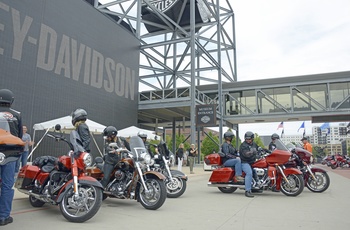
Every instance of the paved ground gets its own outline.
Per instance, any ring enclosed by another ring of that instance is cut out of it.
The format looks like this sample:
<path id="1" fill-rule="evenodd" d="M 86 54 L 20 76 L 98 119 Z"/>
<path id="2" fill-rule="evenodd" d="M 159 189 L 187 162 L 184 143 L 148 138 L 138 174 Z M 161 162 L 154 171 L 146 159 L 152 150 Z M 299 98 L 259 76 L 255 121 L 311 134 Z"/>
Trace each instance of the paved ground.
<path id="1" fill-rule="evenodd" d="M 77 224 L 66 221 L 61 214 L 58 207 L 46 204 L 43 208 L 34 208 L 29 204 L 27 196 L 16 192 L 13 208 L 14 223 L 2 227 L 2 229 L 20 229 L 24 228 L 28 230 L 46 228 L 53 230 L 58 230 L 70 228 L 87 230 L 91 229 L 134 229 L 156 230 L 160 229 L 175 230 L 223 230 L 242 229 L 246 230 L 303 229 L 311 230 L 348 229 L 350 225 L 349 211 L 350 187 L 350 169 L 339 169 L 333 170 L 324 166 L 318 166 L 326 168 L 331 179 L 331 184 L 328 190 L 321 194 L 311 192 L 306 188 L 298 197 L 288 197 L 280 193 L 275 193 L 267 191 L 252 198 L 246 198 L 242 189 L 230 194 L 223 194 L 216 188 L 208 187 L 207 182 L 211 173 L 210 171 L 204 171 L 201 165 L 196 165 L 194 174 L 189 174 L 189 168 L 184 166 L 183 170 L 189 177 L 187 189 L 184 195 L 175 199 L 167 199 L 162 207 L 155 211 L 146 210 L 136 201 L 129 200 L 105 199 L 99 211 L 92 219 L 84 223 Z"/>

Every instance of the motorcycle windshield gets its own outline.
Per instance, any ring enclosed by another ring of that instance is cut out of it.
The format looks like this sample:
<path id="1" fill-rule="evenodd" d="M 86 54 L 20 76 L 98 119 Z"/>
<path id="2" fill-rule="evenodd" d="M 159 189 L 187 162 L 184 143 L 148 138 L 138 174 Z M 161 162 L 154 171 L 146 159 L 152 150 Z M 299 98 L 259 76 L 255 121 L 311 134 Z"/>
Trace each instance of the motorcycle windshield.
<path id="1" fill-rule="evenodd" d="M 290 151 L 290 149 L 279 139 L 277 139 L 275 143 L 276 145 L 276 149 L 286 151 Z"/>
<path id="2" fill-rule="evenodd" d="M 145 147 L 144 143 L 140 137 L 136 136 L 132 136 L 130 139 L 130 148 L 133 156 L 136 160 L 143 157 L 144 155 L 148 153 Z"/>

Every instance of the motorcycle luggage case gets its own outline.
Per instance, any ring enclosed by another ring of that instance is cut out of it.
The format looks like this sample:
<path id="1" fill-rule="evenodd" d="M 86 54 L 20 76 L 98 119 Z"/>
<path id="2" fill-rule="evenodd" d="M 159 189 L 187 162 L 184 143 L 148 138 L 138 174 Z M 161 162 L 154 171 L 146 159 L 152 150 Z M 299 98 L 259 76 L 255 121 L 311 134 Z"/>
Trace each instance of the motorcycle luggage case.
<path id="1" fill-rule="evenodd" d="M 204 160 L 207 165 L 222 165 L 222 159 L 219 154 L 215 153 L 211 154 L 210 154 L 205 157 L 205 160 Z"/>
<path id="2" fill-rule="evenodd" d="M 101 170 L 99 168 L 95 167 L 88 167 L 87 166 L 86 171 L 88 175 L 93 177 L 96 178 L 102 177 L 102 173 L 103 174 Z"/>
<path id="3" fill-rule="evenodd" d="M 234 174 L 234 170 L 232 168 L 228 167 L 223 167 L 225 168 L 221 168 L 213 170 L 213 171 L 209 180 L 211 182 L 215 183 L 226 182 L 230 182 L 228 181 L 232 180 Z"/>
<path id="4" fill-rule="evenodd" d="M 25 166 L 21 168 L 18 174 L 17 179 L 15 185 L 16 188 L 25 188 L 32 183 L 33 179 L 35 179 L 39 170 L 38 166 L 26 165 Z"/>

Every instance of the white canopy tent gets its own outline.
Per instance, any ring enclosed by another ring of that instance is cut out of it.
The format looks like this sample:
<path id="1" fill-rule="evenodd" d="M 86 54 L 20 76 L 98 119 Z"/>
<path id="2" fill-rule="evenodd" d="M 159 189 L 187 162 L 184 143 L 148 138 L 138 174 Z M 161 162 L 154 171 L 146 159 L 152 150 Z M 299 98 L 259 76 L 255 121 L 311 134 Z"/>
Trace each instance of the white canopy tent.
<path id="1" fill-rule="evenodd" d="M 37 130 L 45 130 L 45 133 L 35 146 L 30 153 L 28 157 L 29 158 L 43 139 L 48 132 L 50 131 L 54 131 L 57 124 L 61 125 L 61 131 L 64 133 L 70 132 L 76 128 L 72 125 L 72 120 L 71 116 L 66 116 L 64 117 L 63 117 L 44 122 L 38 123 L 33 126 L 34 131 L 33 136 L 33 140 L 35 139 L 35 135 Z M 86 123 L 88 126 L 91 134 L 95 133 L 97 134 L 101 134 L 105 128 L 106 126 L 103 125 L 91 120 L 87 119 Z M 102 155 L 103 155 L 100 150 L 93 135 L 91 135 L 92 138 L 101 156 Z"/>
<path id="2" fill-rule="evenodd" d="M 150 139 L 156 140 L 160 140 L 160 136 L 156 135 L 154 131 L 147 130 L 139 128 L 134 126 L 131 126 L 124 129 L 118 130 L 118 136 L 119 136 L 127 138 L 133 136 L 135 136 L 141 131 L 147 134 L 147 138 Z"/>

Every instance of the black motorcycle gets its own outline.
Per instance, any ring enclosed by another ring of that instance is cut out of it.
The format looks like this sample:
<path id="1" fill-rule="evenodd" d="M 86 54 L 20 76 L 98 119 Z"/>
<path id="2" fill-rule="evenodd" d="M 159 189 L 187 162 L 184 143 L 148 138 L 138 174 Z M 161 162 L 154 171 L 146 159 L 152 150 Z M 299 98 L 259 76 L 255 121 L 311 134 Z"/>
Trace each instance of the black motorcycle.
<path id="1" fill-rule="evenodd" d="M 165 182 L 166 187 L 167 191 L 167 198 L 176 198 L 181 196 L 185 192 L 187 185 L 188 176 L 179 170 L 171 170 L 170 167 L 174 165 L 175 159 L 174 155 L 167 147 L 166 143 L 162 141 L 159 145 L 153 145 L 158 148 L 159 153 L 154 155 L 154 164 L 150 165 L 150 169 L 162 173 L 166 177 Z"/>

